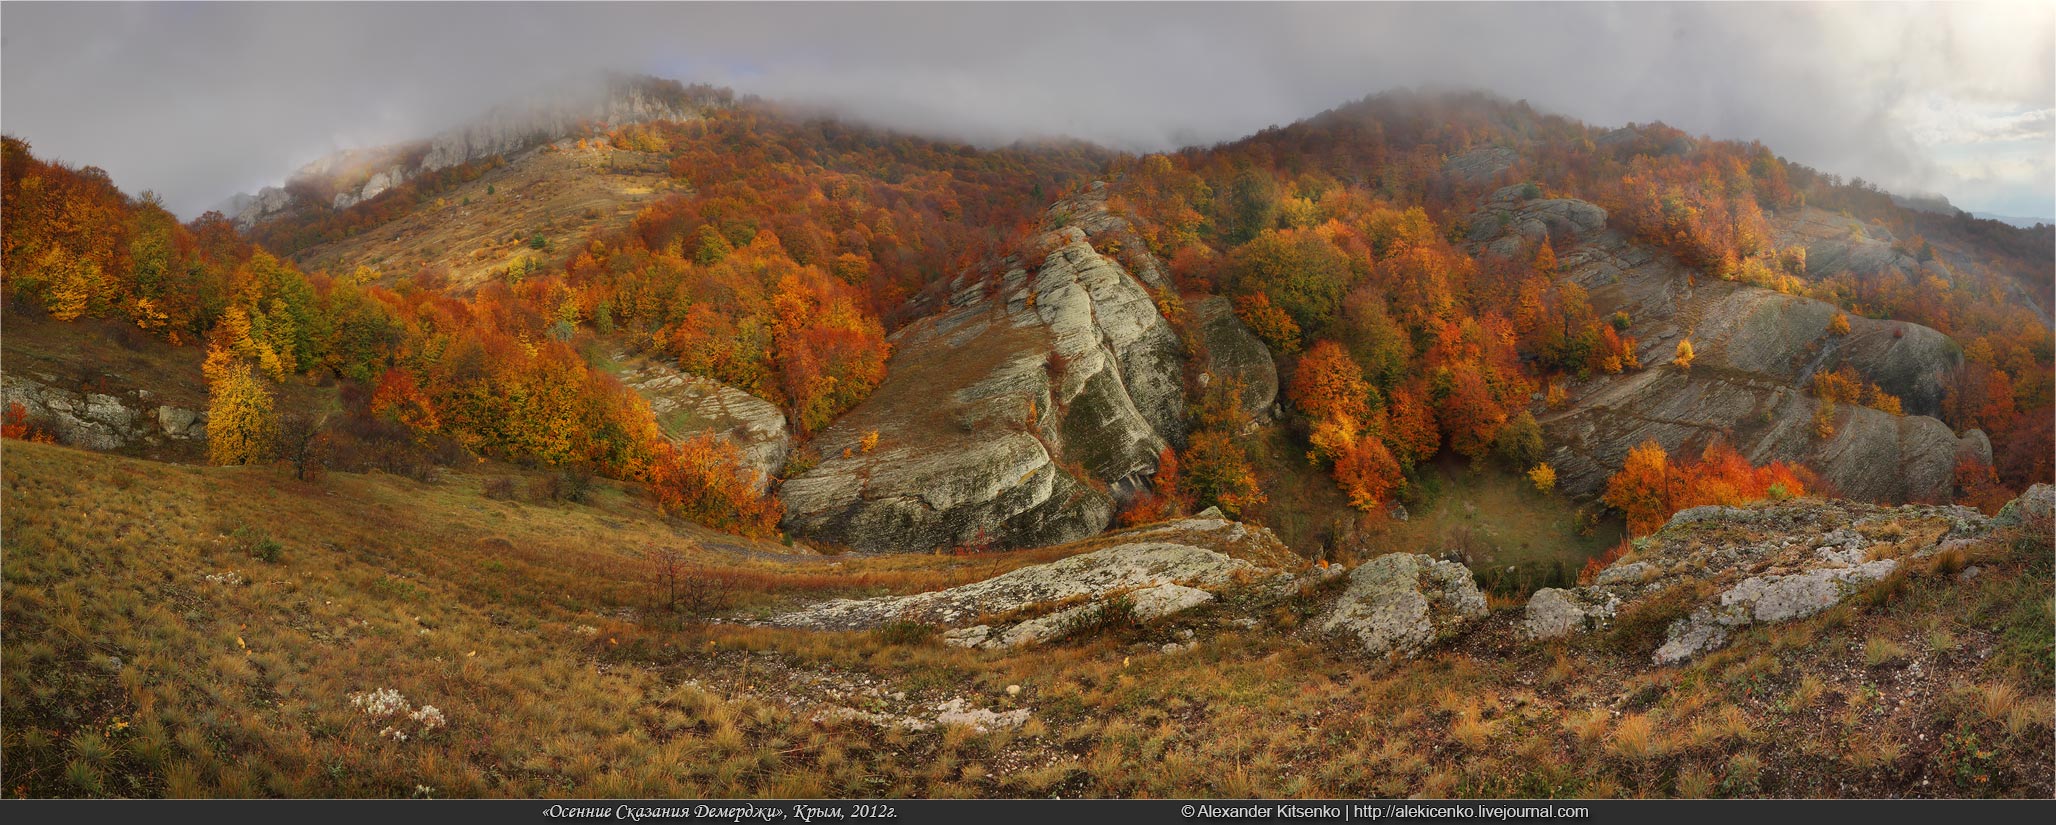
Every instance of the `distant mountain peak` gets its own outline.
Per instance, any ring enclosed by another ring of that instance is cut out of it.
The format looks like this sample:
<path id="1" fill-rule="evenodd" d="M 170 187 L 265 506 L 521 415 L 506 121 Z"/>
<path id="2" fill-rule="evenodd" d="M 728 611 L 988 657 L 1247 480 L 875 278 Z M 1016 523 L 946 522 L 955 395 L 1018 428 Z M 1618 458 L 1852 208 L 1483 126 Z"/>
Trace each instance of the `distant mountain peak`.
<path id="1" fill-rule="evenodd" d="M 325 156 L 298 168 L 282 186 L 267 187 L 254 194 L 241 193 L 223 202 L 223 211 L 244 228 L 295 210 L 307 208 L 344 209 L 370 199 L 422 173 L 440 170 L 491 157 L 526 151 L 563 138 L 644 122 L 694 119 L 706 111 L 733 106 L 734 94 L 726 89 L 642 75 L 608 74 L 595 84 L 571 84 L 557 90 L 495 105 L 475 118 L 425 139 L 380 147 L 348 149 Z"/>

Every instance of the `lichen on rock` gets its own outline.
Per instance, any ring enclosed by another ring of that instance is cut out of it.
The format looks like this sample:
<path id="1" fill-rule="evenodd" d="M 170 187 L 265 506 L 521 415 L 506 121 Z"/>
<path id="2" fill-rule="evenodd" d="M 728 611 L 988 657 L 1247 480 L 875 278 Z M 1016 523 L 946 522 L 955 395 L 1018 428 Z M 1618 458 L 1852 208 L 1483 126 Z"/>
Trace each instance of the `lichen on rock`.
<path id="1" fill-rule="evenodd" d="M 1433 642 L 1448 636 L 1487 614 L 1487 605 L 1469 570 L 1459 564 L 1414 554 L 1394 553 L 1373 559 L 1350 571 L 1348 587 L 1312 626 L 1318 634 L 1349 639 L 1370 655 L 1400 658 L 1412 656 Z"/>

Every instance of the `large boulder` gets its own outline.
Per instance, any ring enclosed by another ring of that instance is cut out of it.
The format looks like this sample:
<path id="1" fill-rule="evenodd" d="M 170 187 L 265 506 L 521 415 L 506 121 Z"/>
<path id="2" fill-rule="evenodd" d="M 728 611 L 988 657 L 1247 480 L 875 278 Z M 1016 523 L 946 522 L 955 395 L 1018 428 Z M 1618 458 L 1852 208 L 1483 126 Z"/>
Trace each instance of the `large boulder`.
<path id="1" fill-rule="evenodd" d="M 1517 629 L 1519 636 L 1530 639 L 1550 639 L 1598 629 L 1606 625 L 1616 615 L 1620 602 L 1619 597 L 1608 591 L 1590 588 L 1578 589 L 1544 588 L 1535 592 L 1526 606 L 1523 618 Z"/>
<path id="2" fill-rule="evenodd" d="M 912 552 L 957 546 L 1023 547 L 1062 543 L 1098 533 L 1110 522 L 1116 499 L 1141 488 L 1156 470 L 1158 453 L 1184 439 L 1181 345 L 1144 284 L 1118 261 L 1095 248 L 1082 225 L 1112 226 L 1122 220 L 1106 211 L 1104 190 L 1096 187 L 1051 207 L 1039 261 L 1010 258 L 996 275 L 957 278 L 942 310 L 895 333 L 888 376 L 866 401 L 817 436 L 821 463 L 781 486 L 788 531 L 821 541 L 877 552 Z M 1153 261 L 1139 245 L 1130 257 Z M 862 446 L 875 433 L 874 447 Z"/>
<path id="3" fill-rule="evenodd" d="M 1960 350 L 1945 335 L 1918 325 L 1849 316 L 1848 334 L 1830 332 L 1837 310 L 1825 303 L 1696 274 L 1669 255 L 1607 227 L 1604 210 L 1578 200 L 1526 198 L 1521 187 L 1507 187 L 1486 199 L 1472 219 L 1470 245 L 1479 255 L 1526 255 L 1546 237 L 1555 245 L 1560 277 L 1584 286 L 1600 316 L 1626 313 L 1642 369 L 1570 382 L 1568 404 L 1538 413 L 1562 490 L 1573 495 L 1595 495 L 1634 447 L 1651 439 L 1674 454 L 1689 454 L 1715 440 L 1724 440 L 1758 465 L 1778 460 L 1810 466 L 1845 496 L 1870 501 L 1936 500 L 1949 496 L 1955 464 L 1964 457 L 1990 461 L 1991 446 L 1981 431 L 1958 434 L 1934 417 L 1947 376 L 1961 361 Z M 1843 403 L 1834 411 L 1834 436 L 1819 438 L 1812 423 L 1820 404 L 1810 391 L 1813 375 L 1847 366 L 1902 400 L 1908 416 Z M 1670 365 L 1677 342 L 1691 339 L 1697 357 L 1689 370 Z"/>
<path id="4" fill-rule="evenodd" d="M 1370 655 L 1398 658 L 1410 657 L 1435 641 L 1449 636 L 1488 613 L 1486 602 L 1467 568 L 1454 562 L 1435 560 L 1422 555 L 1398 553 L 1378 557 L 1351 571 L 1345 591 L 1313 625 L 1316 633 L 1348 639 Z"/>
<path id="5" fill-rule="evenodd" d="M 2056 522 L 2056 488 L 2047 483 L 2039 483 L 2034 485 L 2013 501 L 2004 506 L 1993 519 L 1994 527 L 2028 527 L 2046 531 Z"/>

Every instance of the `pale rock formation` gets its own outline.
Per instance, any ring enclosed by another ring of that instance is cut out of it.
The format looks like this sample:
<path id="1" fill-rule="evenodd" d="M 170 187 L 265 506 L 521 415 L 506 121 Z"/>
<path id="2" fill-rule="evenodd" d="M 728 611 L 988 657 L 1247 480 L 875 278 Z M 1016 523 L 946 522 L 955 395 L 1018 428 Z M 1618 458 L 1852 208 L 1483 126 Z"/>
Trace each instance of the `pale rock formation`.
<path id="1" fill-rule="evenodd" d="M 1370 655 L 1396 658 L 1411 657 L 1435 641 L 1448 637 L 1488 613 L 1486 603 L 1467 568 L 1454 562 L 1435 560 L 1422 555 L 1398 553 L 1378 557 L 1350 571 L 1348 586 L 1328 612 L 1312 624 L 1316 633 L 1349 639 Z"/>
<path id="2" fill-rule="evenodd" d="M 1539 413 L 1562 491 L 1574 495 L 1595 495 L 1633 447 L 1652 439 L 1674 454 L 1688 454 L 1720 438 L 1758 465 L 1779 460 L 1811 466 L 1845 496 L 1874 502 L 1945 499 L 1959 458 L 1991 459 L 1990 442 L 1977 430 L 1958 435 L 1934 417 L 1947 376 L 1962 361 L 1959 349 L 1939 332 L 1917 325 L 1849 316 L 1850 334 L 1827 332 L 1837 310 L 1829 304 L 1692 273 L 1669 255 L 1607 227 L 1604 210 L 1579 200 L 1527 198 L 1521 186 L 1508 186 L 1489 196 L 1472 219 L 1470 245 L 1481 255 L 1525 256 L 1548 237 L 1556 250 L 1560 276 L 1586 288 L 1601 318 L 1623 311 L 1632 322 L 1625 334 L 1638 339 L 1641 369 L 1571 383 L 1568 404 Z M 1834 436 L 1819 439 L 1812 424 L 1818 401 L 1809 393 L 1813 375 L 1845 365 L 1900 398 L 1909 414 L 1898 416 L 1849 404 L 1837 405 Z M 1689 370 L 1669 365 L 1678 340 L 1691 339 L 1698 357 Z"/>

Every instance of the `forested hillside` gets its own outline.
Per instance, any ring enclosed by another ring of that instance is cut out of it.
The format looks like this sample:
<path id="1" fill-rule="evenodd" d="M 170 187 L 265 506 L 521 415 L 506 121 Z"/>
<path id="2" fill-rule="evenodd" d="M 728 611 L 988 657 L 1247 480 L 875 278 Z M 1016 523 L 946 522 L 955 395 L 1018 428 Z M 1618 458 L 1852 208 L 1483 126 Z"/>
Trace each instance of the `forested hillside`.
<path id="1" fill-rule="evenodd" d="M 1643 340 L 1649 319 L 1593 282 L 1574 214 L 1534 231 L 1489 198 L 1596 205 L 1597 225 L 1666 260 L 1688 285 L 1722 280 L 1840 308 L 1789 385 L 1807 401 L 1820 442 L 1865 423 L 1839 407 L 1936 416 L 1957 432 L 1984 431 L 1992 449 L 1958 456 L 1946 494 L 1990 508 L 2051 471 L 2048 234 L 1904 209 L 1873 187 L 1785 162 L 1764 146 L 1696 139 L 1658 124 L 1606 131 L 1485 96 L 1391 93 L 1221 146 L 1134 158 L 1075 143 L 982 148 L 899 135 L 726 97 L 684 119 L 641 121 L 427 172 L 357 202 L 286 212 L 254 227 L 255 244 L 215 213 L 182 225 L 148 196 L 126 197 L 99 171 L 42 162 L 17 138 L 6 142 L 7 292 L 15 311 L 124 320 L 171 346 L 206 347 L 216 463 L 265 462 L 296 450 L 278 444 L 282 427 L 347 469 L 398 452 L 432 464 L 462 452 L 644 480 L 669 507 L 730 529 L 767 534 L 780 521 L 776 491 L 761 501 L 726 439 L 661 437 L 644 402 L 594 366 L 599 348 L 637 351 L 777 404 L 803 442 L 865 400 L 886 376 L 891 331 L 936 309 L 949 281 L 1035 252 L 1045 206 L 1098 177 L 1112 182 L 1109 213 L 1125 216 L 1145 249 L 1105 249 L 1132 267 L 1165 271 L 1180 304 L 1221 293 L 1279 361 L 1285 424 L 1345 503 L 1366 514 L 1421 497 L 1422 468 L 1441 453 L 1501 467 L 1548 493 L 1562 469 L 1554 419 L 1583 408 L 1595 381 L 1655 369 L 1688 370 L 1708 343 L 1689 316 Z M 551 215 L 546 233 L 512 232 L 510 262 L 483 282 L 453 283 L 446 263 L 343 259 L 315 251 L 399 220 L 438 216 L 505 167 L 580 151 L 632 157 L 664 179 L 626 221 Z M 1836 491 L 1805 465 L 1818 455 L 1760 448 L 1737 457 L 1731 437 L 1701 436 L 1663 446 L 1711 466 L 1760 465 L 1779 482 L 1687 484 L 1658 507 L 1609 494 L 1604 503 L 1640 522 L 1692 504 Z M 1149 513 L 1221 502 L 1221 490 L 1295 484 L 1245 442 L 1173 442 L 1186 473 L 1145 488 Z M 1920 363 L 1921 381 L 1833 354 L 1853 317 L 1939 331 L 1950 358 Z M 283 383 L 335 386 L 335 414 L 274 408 Z M 1711 376 L 1725 375 L 1734 343 L 1721 341 Z M 1628 465 L 1622 445 L 1596 458 L 1611 471 Z M 307 270 L 273 254 L 299 252 Z"/>
<path id="2" fill-rule="evenodd" d="M 1902 208 L 1884 191 L 1786 161 L 1770 147 L 1694 137 L 1659 124 L 1597 128 L 1482 94 L 1386 93 L 1229 143 L 1140 156 L 1062 140 L 983 147 L 901 133 L 647 77 L 584 109 L 506 107 L 433 138 L 321 160 L 232 215 L 179 220 L 151 193 L 124 194 L 103 170 L 37 157 L 25 135 L 0 143 L 0 325 L 4 325 L 4 791 L 17 796 L 2048 796 L 2051 745 L 2052 232 Z"/>

